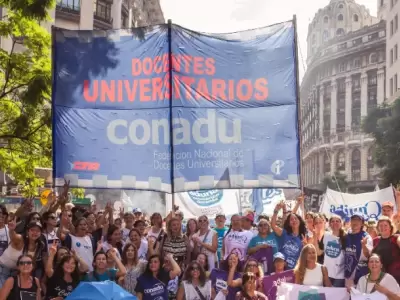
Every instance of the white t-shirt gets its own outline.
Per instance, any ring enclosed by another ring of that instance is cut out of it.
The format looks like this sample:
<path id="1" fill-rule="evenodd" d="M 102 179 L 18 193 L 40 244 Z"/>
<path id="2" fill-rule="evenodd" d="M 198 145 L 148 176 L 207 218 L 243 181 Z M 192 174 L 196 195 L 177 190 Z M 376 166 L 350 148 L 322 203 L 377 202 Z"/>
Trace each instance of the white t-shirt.
<path id="1" fill-rule="evenodd" d="M 162 230 L 163 229 L 159 229 L 159 231 L 158 232 L 154 232 L 152 231 L 154 230 L 150 229 L 147 234 L 147 239 L 152 238 L 156 241 L 159 237 Z"/>
<path id="2" fill-rule="evenodd" d="M 92 241 L 90 237 L 88 236 L 81 237 L 77 237 L 73 235 L 70 235 L 71 239 L 71 250 L 75 250 L 77 254 L 81 257 L 88 267 L 90 272 L 94 270 L 92 265 L 94 256 L 93 255 Z"/>
<path id="3" fill-rule="evenodd" d="M 125 242 L 129 237 L 130 229 L 126 228 L 122 228 L 122 240 Z"/>
<path id="4" fill-rule="evenodd" d="M 228 259 L 226 258 L 232 253 L 236 253 L 241 261 L 245 260 L 247 255 L 247 249 L 250 242 L 253 237 L 253 232 L 251 231 L 235 231 L 231 230 L 225 237 L 224 242 L 225 247 L 224 252 L 224 259 Z"/>
<path id="5" fill-rule="evenodd" d="M 9 231 L 7 226 L 6 226 L 0 229 L 0 256 L 4 253 L 5 249 L 7 249 L 10 242 L 11 242 L 9 234 Z"/>
<path id="6" fill-rule="evenodd" d="M 49 233 L 45 232 L 41 234 L 45 237 L 45 239 L 47 244 L 47 248 L 49 251 L 49 249 L 52 245 L 54 240 L 59 241 L 59 239 L 57 235 L 55 228 L 52 232 Z M 61 245 L 59 244 L 58 244 L 59 246 Z"/>
<path id="7" fill-rule="evenodd" d="M 325 232 L 323 240 L 324 248 L 324 265 L 327 269 L 329 278 L 338 279 L 344 279 L 344 266 L 345 268 L 344 259 L 344 251 L 342 248 L 339 238 L 328 232 Z"/>
<path id="8" fill-rule="evenodd" d="M 209 229 L 209 233 L 208 231 L 204 234 L 200 236 L 198 231 L 197 233 L 196 233 L 192 236 L 198 237 L 200 241 L 205 243 L 206 244 L 211 246 L 212 245 L 213 237 L 217 234 L 215 230 Z M 216 254 L 217 256 L 217 252 L 213 253 L 204 247 L 201 247 L 201 253 L 203 253 L 206 255 L 207 255 L 209 265 L 209 269 L 210 271 L 215 268 L 215 264 L 217 259 Z"/>
<path id="9" fill-rule="evenodd" d="M 142 238 L 140 246 L 138 250 L 138 259 L 147 260 L 148 247 L 148 243 L 147 240 L 143 239 Z M 128 239 L 126 243 L 124 246 L 125 247 L 131 243 Z"/>
<path id="10" fill-rule="evenodd" d="M 400 295 L 400 289 L 399 285 L 396 280 L 393 276 L 387 273 L 386 273 L 380 282 L 380 285 L 386 288 L 390 291 L 398 295 Z M 368 275 L 365 276 L 361 277 L 358 282 L 356 290 L 357 289 L 360 293 L 370 294 L 372 290 L 376 283 L 370 282 L 369 281 L 367 285 L 367 277 Z"/>
<path id="11" fill-rule="evenodd" d="M 102 248 L 105 253 L 112 248 L 112 245 L 110 244 L 107 241 L 105 242 L 102 243 Z M 118 258 L 121 260 L 121 256 L 118 250 L 116 252 Z"/>

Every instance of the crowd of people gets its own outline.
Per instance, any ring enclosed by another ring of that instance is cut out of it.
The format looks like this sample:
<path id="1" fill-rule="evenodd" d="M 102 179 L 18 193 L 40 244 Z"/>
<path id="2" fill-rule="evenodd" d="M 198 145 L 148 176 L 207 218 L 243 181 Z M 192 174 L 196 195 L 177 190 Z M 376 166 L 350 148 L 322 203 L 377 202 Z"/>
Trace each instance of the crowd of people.
<path id="1" fill-rule="evenodd" d="M 67 201 L 68 185 L 58 198 L 52 197 L 40 212 L 33 211 L 32 199 L 26 200 L 16 212 L 8 212 L 4 206 L 0 206 L 0 300 L 36 300 L 40 299 L 59 300 L 66 298 L 82 282 L 113 281 L 141 300 L 272 299 L 276 299 L 277 283 L 286 282 L 310 286 L 352 288 L 367 294 L 377 291 L 390 300 L 400 300 L 400 215 L 394 212 L 394 205 L 390 202 L 384 203 L 382 209 L 383 215 L 375 222 L 369 222 L 356 213 L 347 220 L 333 214 L 328 220 L 324 214 L 308 212 L 303 215 L 296 213 L 304 198 L 299 197 L 293 211 L 287 211 L 284 202 L 277 205 L 272 216 L 259 215 L 256 220 L 253 212 L 231 216 L 229 221 L 222 213 L 215 216 L 215 226 L 211 227 L 207 216 L 189 219 L 183 227 L 184 215 L 176 208 L 166 216 L 154 212 L 149 218 L 138 208 L 128 212 L 122 211 L 116 218 L 111 204 L 107 204 L 104 210 L 97 211 L 95 205 L 90 208 L 75 207 Z"/>

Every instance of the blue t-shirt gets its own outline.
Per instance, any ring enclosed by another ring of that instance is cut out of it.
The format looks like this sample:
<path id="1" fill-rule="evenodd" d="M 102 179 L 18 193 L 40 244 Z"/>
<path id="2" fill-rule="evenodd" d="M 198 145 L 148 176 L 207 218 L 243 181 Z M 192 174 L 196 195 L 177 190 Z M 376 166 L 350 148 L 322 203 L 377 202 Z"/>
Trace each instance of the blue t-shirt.
<path id="1" fill-rule="evenodd" d="M 227 233 L 228 228 L 224 227 L 222 228 L 214 228 L 214 229 L 217 233 L 218 242 L 217 253 L 218 257 L 218 261 L 220 261 L 222 256 L 222 251 L 223 239 L 225 235 L 226 231 Z"/>
<path id="2" fill-rule="evenodd" d="M 152 276 L 149 276 L 145 274 L 141 275 L 137 280 L 137 284 L 135 290 L 136 293 L 142 293 L 142 300 L 168 300 L 168 284 L 170 280 L 169 272 L 162 269 L 158 277 L 158 279 Z"/>
<path id="3" fill-rule="evenodd" d="M 290 234 L 289 235 L 285 229 L 283 229 L 281 237 L 281 248 L 280 252 L 282 252 L 285 256 L 286 261 L 288 266 L 288 269 L 293 269 L 295 266 L 299 257 L 303 246 L 301 238 L 298 236 L 294 236 Z"/>
<path id="4" fill-rule="evenodd" d="M 269 233 L 267 237 L 266 238 L 262 238 L 262 237 L 258 235 L 253 237 L 249 244 L 248 248 L 252 248 L 258 245 L 263 244 L 267 244 L 271 246 L 274 254 L 277 252 L 279 247 L 277 238 L 275 234 L 276 233 Z"/>
<path id="5" fill-rule="evenodd" d="M 86 274 L 84 278 L 84 281 L 91 282 L 98 282 L 105 281 L 109 280 L 114 281 L 116 280 L 117 269 L 113 268 L 109 268 L 102 274 L 100 274 L 96 272 L 91 272 Z"/>

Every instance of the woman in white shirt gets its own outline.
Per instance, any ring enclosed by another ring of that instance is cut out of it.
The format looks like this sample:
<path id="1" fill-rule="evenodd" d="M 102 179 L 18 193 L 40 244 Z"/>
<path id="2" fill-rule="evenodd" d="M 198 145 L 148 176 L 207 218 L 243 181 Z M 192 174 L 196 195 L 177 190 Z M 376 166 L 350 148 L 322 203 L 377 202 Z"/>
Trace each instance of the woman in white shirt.
<path id="1" fill-rule="evenodd" d="M 393 276 L 387 273 L 383 272 L 382 268 L 382 264 L 380 256 L 374 253 L 369 257 L 368 262 L 368 266 L 370 273 L 360 278 L 357 285 L 357 290 L 362 293 L 369 294 L 373 294 L 374 292 L 378 292 L 385 295 L 387 300 L 400 300 L 400 289 L 399 285 Z"/>
<path id="2" fill-rule="evenodd" d="M 212 230 L 209 226 L 209 221 L 207 216 L 200 216 L 198 219 L 199 231 L 192 236 L 192 238 L 194 245 L 194 249 L 196 253 L 202 253 L 207 255 L 209 265 L 208 269 L 211 270 L 215 268 L 217 257 L 217 253 L 216 255 L 218 244 L 218 239 L 216 231 Z"/>
<path id="3" fill-rule="evenodd" d="M 344 266 L 344 252 L 346 244 L 346 235 L 343 228 L 343 224 L 342 220 L 340 216 L 332 215 L 329 221 L 329 225 L 332 232 L 325 232 L 323 240 L 324 249 L 322 251 L 318 246 L 317 250 L 318 254 L 323 253 L 324 255 L 324 265 L 328 271 L 328 275 L 333 287 L 345 287 Z M 318 243 L 314 240 L 314 244 L 317 248 Z"/>
<path id="4" fill-rule="evenodd" d="M 193 262 L 188 265 L 184 274 L 182 284 L 179 289 L 177 295 L 176 300 L 195 300 L 200 299 L 209 300 L 215 297 L 212 297 L 211 280 L 207 279 L 204 269 L 196 262 Z"/>
<path id="5" fill-rule="evenodd" d="M 303 247 L 301 252 L 294 271 L 295 279 L 295 283 L 298 284 L 310 286 L 321 286 L 330 287 L 332 286 L 328 276 L 327 268 L 317 262 L 317 253 L 315 248 L 313 244 L 308 244 Z"/>

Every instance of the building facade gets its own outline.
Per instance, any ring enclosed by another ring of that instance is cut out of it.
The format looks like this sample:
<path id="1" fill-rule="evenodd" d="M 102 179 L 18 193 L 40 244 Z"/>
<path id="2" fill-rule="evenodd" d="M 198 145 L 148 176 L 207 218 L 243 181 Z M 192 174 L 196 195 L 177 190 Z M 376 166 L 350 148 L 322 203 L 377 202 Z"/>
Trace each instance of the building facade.
<path id="1" fill-rule="evenodd" d="M 400 4 L 398 0 L 378 0 L 378 11 L 381 11 L 383 15 L 386 20 L 386 58 L 387 56 L 386 65 L 386 76 L 387 80 L 386 83 L 387 99 L 388 103 L 392 103 L 396 99 L 400 97 L 400 61 L 399 57 L 400 37 L 399 23 L 400 9 Z"/>
<path id="2" fill-rule="evenodd" d="M 377 170 L 372 160 L 373 139 L 362 133 L 361 126 L 362 118 L 366 116 L 369 111 L 384 101 L 385 97 L 386 37 L 386 25 L 385 21 L 371 16 L 365 7 L 357 4 L 354 0 L 331 0 L 329 5 L 318 11 L 309 27 L 307 42 L 308 44 L 307 70 L 302 82 L 300 92 L 301 110 L 301 138 L 302 174 L 304 181 L 304 186 L 313 187 L 320 187 L 323 178 L 339 173 L 345 175 L 347 180 L 350 184 L 349 191 L 358 192 L 374 189 L 377 179 Z"/>

